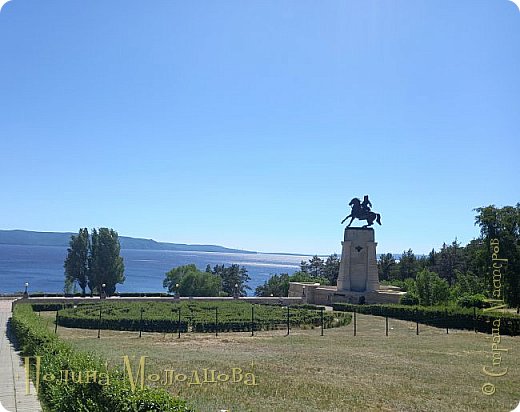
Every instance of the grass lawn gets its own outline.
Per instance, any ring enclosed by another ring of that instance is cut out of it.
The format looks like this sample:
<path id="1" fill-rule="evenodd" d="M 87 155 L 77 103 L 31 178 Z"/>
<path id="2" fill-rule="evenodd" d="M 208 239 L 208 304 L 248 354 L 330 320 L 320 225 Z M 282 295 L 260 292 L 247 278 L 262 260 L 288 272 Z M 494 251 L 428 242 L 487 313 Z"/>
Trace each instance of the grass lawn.
<path id="1" fill-rule="evenodd" d="M 141 340 L 136 332 L 101 331 L 101 339 L 97 339 L 97 331 L 93 330 L 58 328 L 58 335 L 82 350 L 94 351 L 110 361 L 110 365 L 123 366 L 122 356 L 136 357 L 133 364 L 136 371 L 139 356 L 148 356 L 146 373 L 158 373 L 170 369 L 189 375 L 196 369 L 201 375 L 204 367 L 228 374 L 234 366 L 250 372 L 252 362 L 258 386 L 247 386 L 242 383 L 223 382 L 191 386 L 177 382 L 167 389 L 186 400 L 199 411 L 339 411 L 510 411 L 520 402 L 520 337 L 503 336 L 500 347 L 510 349 L 502 355 L 502 367 L 509 369 L 504 377 L 486 377 L 482 372 L 482 366 L 491 367 L 491 341 L 488 334 L 451 330 L 449 335 L 442 329 L 420 325 L 420 336 L 415 336 L 415 323 L 389 319 L 391 336 L 385 337 L 384 318 L 358 314 L 357 336 L 353 337 L 353 325 L 325 330 L 325 336 L 321 337 L 319 328 L 303 330 L 294 329 L 288 337 L 283 330 L 259 332 L 252 338 L 249 333 L 222 333 L 218 336 L 206 334 L 183 334 L 180 340 L 176 335 L 157 333 L 143 333 Z M 486 381 L 495 384 L 496 392 L 490 396 L 483 395 L 481 388 Z M 42 320 L 46 318 L 51 329 L 53 313 L 42 314 Z"/>

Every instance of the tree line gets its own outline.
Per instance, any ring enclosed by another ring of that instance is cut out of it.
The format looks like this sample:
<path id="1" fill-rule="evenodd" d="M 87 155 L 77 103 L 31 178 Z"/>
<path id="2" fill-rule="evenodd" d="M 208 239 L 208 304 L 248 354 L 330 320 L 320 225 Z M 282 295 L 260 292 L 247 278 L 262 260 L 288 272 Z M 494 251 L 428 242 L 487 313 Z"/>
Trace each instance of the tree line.
<path id="1" fill-rule="evenodd" d="M 115 291 L 117 284 L 122 284 L 125 280 L 123 259 L 120 255 L 120 244 L 117 232 L 112 229 L 106 228 L 92 229 L 90 236 L 87 228 L 81 228 L 77 235 L 72 235 L 64 264 L 65 276 L 65 291 L 70 292 L 74 286 L 78 285 L 81 290 L 82 295 L 86 295 L 86 288 L 88 287 L 91 295 L 95 293 L 104 293 L 111 296 Z"/>
<path id="2" fill-rule="evenodd" d="M 183 296 L 192 296 L 196 297 L 203 296 L 234 296 L 238 297 L 247 295 L 247 291 L 251 289 L 247 284 L 250 278 L 245 267 L 234 264 L 228 267 L 224 265 L 215 265 L 212 269 L 209 263 L 204 271 L 201 271 L 193 264 L 176 267 L 167 272 L 162 286 L 169 292 Z"/>
<path id="3" fill-rule="evenodd" d="M 325 260 L 316 255 L 307 261 L 301 261 L 300 266 L 300 270 L 292 274 L 284 273 L 271 276 L 264 284 L 257 287 L 255 290 L 255 296 L 288 296 L 289 282 L 316 282 L 322 285 L 332 285 L 336 284 L 339 273 L 340 260 L 337 254 L 330 254 Z"/>
<path id="4" fill-rule="evenodd" d="M 464 305 L 480 305 L 488 298 L 493 287 L 492 248 L 491 242 L 496 238 L 500 245 L 500 257 L 508 260 L 501 280 L 503 298 L 509 306 L 518 308 L 520 304 L 520 203 L 515 206 L 507 206 L 500 208 L 492 205 L 475 209 L 475 225 L 480 226 L 480 236 L 463 247 L 456 239 L 449 244 L 444 243 L 439 250 L 432 249 L 428 256 L 416 256 L 411 248 L 403 252 L 399 258 L 390 253 L 381 255 L 377 262 L 380 282 L 401 287 L 407 293 L 402 303 L 429 305 L 443 304 L 452 301 Z M 262 285 L 255 289 L 256 296 L 287 296 L 290 281 L 311 282 L 318 282 L 325 285 L 336 284 L 340 261 L 337 255 L 331 255 L 325 260 L 315 256 L 307 262 L 302 261 L 299 271 L 291 275 L 286 273 L 274 275 Z"/>
<path id="5" fill-rule="evenodd" d="M 475 305 L 482 305 L 485 300 L 490 297 L 493 286 L 492 247 L 491 242 L 496 239 L 500 246 L 500 257 L 507 260 L 501 279 L 501 297 L 511 307 L 520 307 L 520 203 L 514 207 L 510 206 L 499 208 L 493 205 L 476 209 L 475 223 L 480 229 L 480 236 L 463 247 L 456 239 L 450 244 L 444 243 L 438 251 L 434 249 L 426 256 L 416 257 L 411 249 L 404 251 L 398 261 L 390 254 L 382 255 L 378 262 L 380 280 L 386 283 L 396 285 L 408 292 L 404 303 L 432 305 L 454 301 L 464 306 Z"/>

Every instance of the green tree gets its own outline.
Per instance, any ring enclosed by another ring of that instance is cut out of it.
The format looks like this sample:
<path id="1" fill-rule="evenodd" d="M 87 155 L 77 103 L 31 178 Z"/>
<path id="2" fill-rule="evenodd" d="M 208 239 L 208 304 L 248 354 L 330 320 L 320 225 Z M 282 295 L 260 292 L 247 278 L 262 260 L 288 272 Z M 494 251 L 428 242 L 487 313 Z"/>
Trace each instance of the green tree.
<path id="1" fill-rule="evenodd" d="M 417 274 L 417 265 L 416 258 L 411 248 L 407 251 L 404 251 L 399 261 L 398 267 L 398 271 L 399 279 L 404 280 L 408 278 L 415 279 Z"/>
<path id="2" fill-rule="evenodd" d="M 488 256 L 485 243 L 482 238 L 478 238 L 470 241 L 465 247 L 463 251 L 465 266 L 468 272 L 474 273 L 477 277 L 483 281 L 485 280 L 487 276 L 488 264 L 486 260 Z"/>
<path id="3" fill-rule="evenodd" d="M 450 286 L 454 284 L 456 271 L 464 271 L 464 257 L 463 250 L 457 240 L 456 238 L 449 247 L 444 243 L 438 255 L 438 264 L 436 270 L 440 277 L 446 279 Z"/>
<path id="4" fill-rule="evenodd" d="M 502 272 L 503 295 L 505 302 L 514 307 L 520 308 L 520 202 L 513 206 L 506 206 L 499 209 L 493 205 L 474 209 L 478 213 L 475 218 L 475 224 L 479 226 L 484 247 L 481 253 L 481 257 L 486 262 L 487 268 L 485 276 L 490 291 L 492 287 L 492 248 L 491 241 L 494 239 L 498 240 L 499 248 L 498 257 L 508 260 L 507 266 Z"/>
<path id="5" fill-rule="evenodd" d="M 72 235 L 69 244 L 68 253 L 64 263 L 65 277 L 65 290 L 69 292 L 75 282 L 79 285 L 84 297 L 88 281 L 88 264 L 90 244 L 88 229 L 84 228 L 79 230 L 78 235 Z"/>
<path id="6" fill-rule="evenodd" d="M 91 250 L 89 260 L 89 275 L 88 286 L 92 293 L 95 291 L 102 292 L 102 285 L 105 284 L 105 291 L 107 295 L 112 295 L 116 289 L 116 284 L 122 284 L 125 280 L 123 259 L 120 255 L 120 244 L 117 232 L 112 229 L 104 228 L 99 228 L 99 230 L 93 229 L 91 239 Z"/>
<path id="7" fill-rule="evenodd" d="M 239 296 L 247 296 L 246 288 L 248 290 L 252 289 L 247 284 L 250 278 L 245 267 L 241 267 L 237 264 L 233 264 L 229 267 L 225 267 L 224 265 L 216 265 L 211 273 L 220 277 L 222 281 L 222 291 L 230 296 L 234 296 L 236 291 Z"/>
<path id="8" fill-rule="evenodd" d="M 395 259 L 391 253 L 382 254 L 379 259 L 378 264 L 378 268 L 379 276 L 380 280 L 387 280 L 391 279 L 391 275 L 396 265 Z"/>
<path id="9" fill-rule="evenodd" d="M 330 284 L 332 285 L 337 283 L 337 279 L 339 275 L 340 260 L 337 254 L 331 254 L 326 260 L 323 267 L 322 273 L 323 277 L 327 278 Z"/>
<path id="10" fill-rule="evenodd" d="M 484 286 L 482 280 L 470 272 L 463 273 L 457 270 L 456 269 L 455 274 L 456 279 L 454 284 L 451 288 L 451 295 L 455 300 L 463 295 L 471 295 L 482 294 L 484 291 Z"/>
<path id="11" fill-rule="evenodd" d="M 319 277 L 323 275 L 323 272 L 324 264 L 323 260 L 316 255 L 314 255 L 309 261 L 308 268 L 309 266 L 309 272 L 311 275 L 315 277 Z"/>
<path id="12" fill-rule="evenodd" d="M 194 272 L 199 271 L 193 263 L 189 265 L 184 265 L 173 268 L 168 272 L 167 272 L 164 280 L 163 281 L 163 287 L 167 289 L 169 293 L 174 293 L 178 292 L 176 284 L 180 285 L 181 280 L 184 276 L 190 272 Z"/>
<path id="13" fill-rule="evenodd" d="M 280 274 L 276 274 L 271 276 L 263 285 L 259 285 L 255 290 L 255 296 L 259 296 L 266 297 L 271 296 L 284 297 L 288 295 L 289 281 L 289 274 L 285 273 Z"/>
<path id="14" fill-rule="evenodd" d="M 272 275 L 263 285 L 259 286 L 255 289 L 255 295 L 258 296 L 279 296 L 288 296 L 289 284 L 291 282 L 313 282 L 319 283 L 322 285 L 330 285 L 329 279 L 322 277 L 315 277 L 306 272 L 299 271 L 291 275 L 285 273 L 278 275 Z"/>
<path id="15" fill-rule="evenodd" d="M 303 272 L 299 271 L 301 272 L 296 272 L 290 276 L 288 281 L 291 282 L 308 282 L 319 283 L 322 285 L 328 285 L 330 284 L 328 279 L 324 277 L 318 276 L 320 277 L 316 277 L 308 273 Z"/>
<path id="16" fill-rule="evenodd" d="M 169 293 L 178 293 L 183 296 L 193 296 L 197 297 L 206 296 L 218 296 L 221 286 L 221 281 L 220 277 L 206 271 L 202 272 L 193 264 L 176 267 L 167 272 L 162 286 L 167 289 Z"/>
<path id="17" fill-rule="evenodd" d="M 417 274 L 416 281 L 416 292 L 420 305 L 435 305 L 448 302 L 449 297 L 449 286 L 446 280 L 441 278 L 434 272 L 424 269 Z"/>
<path id="18" fill-rule="evenodd" d="M 309 266 L 307 262 L 308 261 L 302 260 L 300 264 L 300 271 L 305 273 L 309 272 Z"/>
<path id="19" fill-rule="evenodd" d="M 437 261 L 437 253 L 433 247 L 432 249 L 428 256 L 427 261 L 427 268 L 432 271 L 436 271 Z"/>

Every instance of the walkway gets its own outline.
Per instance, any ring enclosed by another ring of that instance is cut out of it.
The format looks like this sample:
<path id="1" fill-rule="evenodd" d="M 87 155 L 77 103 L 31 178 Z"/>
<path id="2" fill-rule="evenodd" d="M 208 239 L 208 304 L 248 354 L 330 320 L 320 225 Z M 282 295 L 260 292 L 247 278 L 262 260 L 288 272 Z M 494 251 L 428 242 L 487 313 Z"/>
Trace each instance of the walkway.
<path id="1" fill-rule="evenodd" d="M 11 306 L 12 300 L 0 300 L 0 402 L 4 409 L 0 408 L 0 412 L 4 412 L 6 410 L 10 412 L 41 412 L 42 410 L 36 395 L 34 386 L 31 381 L 30 392 L 29 396 L 26 393 L 26 389 L 25 370 L 22 364 L 22 360 L 14 348 L 7 335 L 7 323 L 11 315 Z"/>

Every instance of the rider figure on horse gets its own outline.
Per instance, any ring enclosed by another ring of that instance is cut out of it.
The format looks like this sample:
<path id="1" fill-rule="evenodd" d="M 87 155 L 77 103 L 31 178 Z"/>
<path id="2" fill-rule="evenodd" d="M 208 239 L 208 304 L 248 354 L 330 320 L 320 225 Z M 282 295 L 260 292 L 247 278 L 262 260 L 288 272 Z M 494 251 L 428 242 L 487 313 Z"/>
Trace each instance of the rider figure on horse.
<path id="1" fill-rule="evenodd" d="M 346 226 L 349 227 L 352 223 L 355 218 L 361 220 L 366 220 L 367 224 L 363 228 L 371 226 L 375 220 L 379 224 L 381 224 L 380 218 L 380 214 L 372 212 L 371 209 L 372 205 L 367 195 L 365 195 L 362 203 L 358 198 L 353 198 L 349 204 L 352 207 L 351 214 L 346 217 L 341 223 L 342 223 L 349 218 L 351 218 L 350 223 Z"/>

